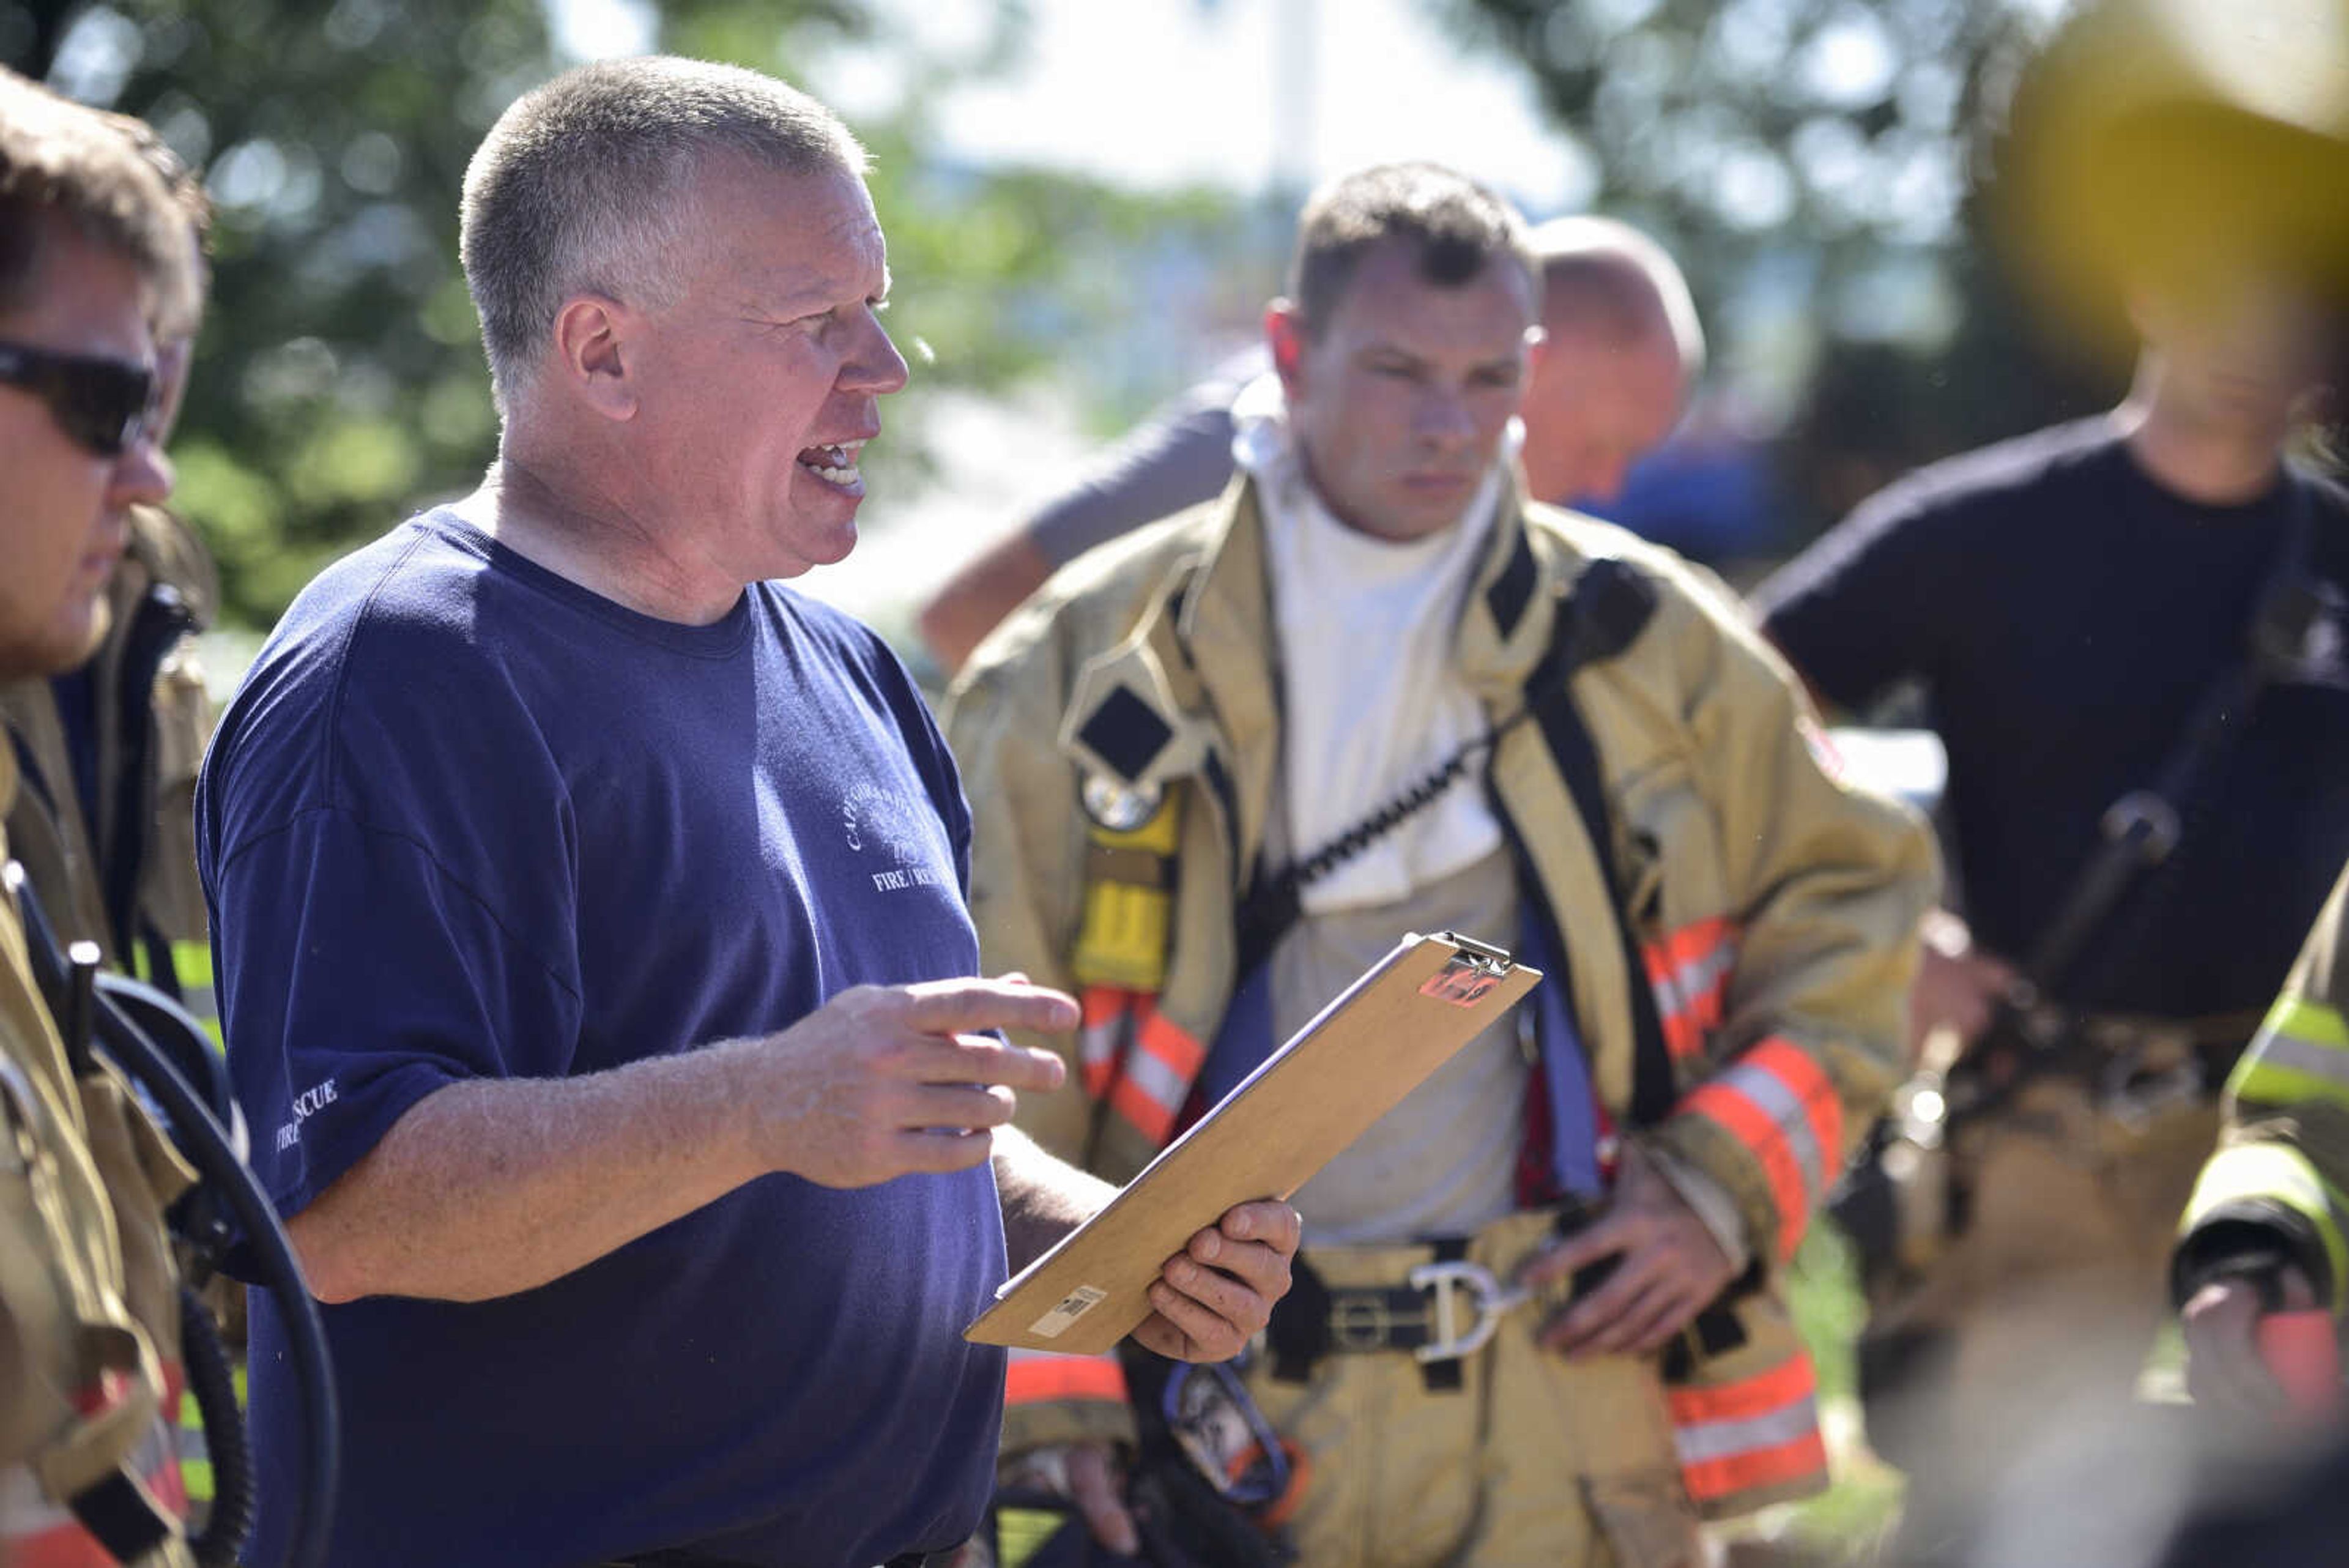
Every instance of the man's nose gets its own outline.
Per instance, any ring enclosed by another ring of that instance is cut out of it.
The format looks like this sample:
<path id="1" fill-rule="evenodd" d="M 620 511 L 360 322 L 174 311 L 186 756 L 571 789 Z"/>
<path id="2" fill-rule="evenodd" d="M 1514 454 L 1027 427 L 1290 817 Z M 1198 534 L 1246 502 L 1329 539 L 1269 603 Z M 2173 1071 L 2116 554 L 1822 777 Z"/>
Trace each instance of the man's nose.
<path id="1" fill-rule="evenodd" d="M 1475 440 L 1477 427 L 1464 399 L 1449 389 L 1432 389 L 1423 394 L 1414 411 L 1414 434 L 1449 448 L 1467 444 Z"/>
<path id="2" fill-rule="evenodd" d="M 908 381 L 908 366 L 878 318 L 868 310 L 864 318 L 868 330 L 861 334 L 855 348 L 843 365 L 840 380 L 843 389 L 874 395 L 885 395 L 901 390 Z"/>
<path id="3" fill-rule="evenodd" d="M 143 437 L 127 446 L 115 459 L 109 477 L 108 496 L 110 505 L 118 509 L 138 503 L 159 505 L 168 499 L 175 483 L 175 472 L 169 459 L 152 438 Z"/>

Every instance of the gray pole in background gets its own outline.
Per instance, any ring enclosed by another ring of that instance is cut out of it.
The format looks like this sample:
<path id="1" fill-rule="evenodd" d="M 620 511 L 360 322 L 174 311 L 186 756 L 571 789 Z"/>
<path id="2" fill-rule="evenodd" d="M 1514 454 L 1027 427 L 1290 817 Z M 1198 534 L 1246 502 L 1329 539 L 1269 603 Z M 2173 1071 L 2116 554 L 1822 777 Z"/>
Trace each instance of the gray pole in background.
<path id="1" fill-rule="evenodd" d="M 1270 195 L 1292 208 L 1313 185 L 1318 169 L 1319 0 L 1277 0 L 1270 123 L 1273 139 Z"/>

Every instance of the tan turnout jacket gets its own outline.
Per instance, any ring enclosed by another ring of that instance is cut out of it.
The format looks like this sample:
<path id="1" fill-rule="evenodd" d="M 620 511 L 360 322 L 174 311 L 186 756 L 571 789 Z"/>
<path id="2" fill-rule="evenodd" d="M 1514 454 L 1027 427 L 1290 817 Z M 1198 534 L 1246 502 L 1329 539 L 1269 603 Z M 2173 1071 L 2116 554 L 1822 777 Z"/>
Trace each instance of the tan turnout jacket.
<path id="1" fill-rule="evenodd" d="M 33 770 L 5 819 L 11 842 L 62 940 L 96 940 L 110 963 L 146 976 L 146 952 L 123 951 L 109 918 L 103 868 L 123 855 L 136 856 L 133 915 L 140 927 L 167 941 L 191 1010 L 209 1017 L 210 963 L 204 907 L 194 860 L 192 794 L 213 717 L 191 633 L 211 623 L 219 595 L 212 563 L 182 523 L 159 508 L 134 509 L 129 546 L 109 587 L 113 624 L 89 670 L 96 691 L 98 821 L 88 820 L 78 797 L 66 730 L 47 680 L 32 678 L 0 686 L 0 724 Z M 126 665 L 134 657 L 155 667 L 130 707 Z M 136 847 L 121 842 L 123 812 L 137 814 Z M 128 753 L 142 730 L 143 765 Z M 130 645 L 149 638 L 160 646 L 140 651 Z"/>
<path id="2" fill-rule="evenodd" d="M 1612 889 L 1539 726 L 1519 723 L 1496 746 L 1486 782 L 1530 868 L 1525 896 L 1544 900 L 1567 946 L 1572 1004 L 1599 1102 L 1623 1125 L 1635 1075 L 1631 987 L 1654 986 L 1671 1059 L 1675 1109 L 1636 1134 L 1732 1199 L 1752 1254 L 1775 1273 L 1900 1074 L 1916 925 L 1938 890 L 1930 836 L 1906 809 L 1840 781 L 1797 688 L 1720 585 L 1668 553 L 1588 518 L 1516 501 L 1505 504 L 1459 626 L 1453 658 L 1495 722 L 1518 711 L 1560 603 L 1594 558 L 1619 557 L 1655 587 L 1658 606 L 1630 646 L 1573 674 L 1570 690 L 1598 752 L 1623 887 Z M 1021 1100 L 1021 1125 L 1047 1148 L 1114 1181 L 1129 1179 L 1168 1138 L 1236 985 L 1234 913 L 1263 843 L 1278 752 L 1278 656 L 1253 482 L 1242 478 L 1224 495 L 1069 566 L 983 646 L 953 692 L 947 724 L 975 813 L 972 906 L 987 965 L 1084 994 L 1083 1035 L 1040 1041 L 1071 1059 L 1070 1086 Z M 1746 1302 L 1747 1342 L 1669 1392 L 1692 1496 L 1713 1515 L 1815 1489 L 1824 1478 L 1809 1375 L 1772 1288 Z M 1118 1429 L 1081 1397 L 1112 1392 L 1106 1378 L 1015 1360 L 1008 1448 Z M 1098 901 L 1154 837 L 1171 857 L 1163 900 L 1130 909 L 1122 950 L 1164 950 L 1160 964 L 1105 962 L 1083 935 L 1118 910 Z M 1104 713 L 1123 738 L 1167 736 L 1136 778 L 1103 777 Z M 1105 832 L 1096 819 L 1136 800 L 1162 810 L 1140 833 Z M 1630 909 L 1647 973 L 1630 973 L 1615 920 Z"/>
<path id="3" fill-rule="evenodd" d="M 76 1076 L 32 980 L 25 931 L 13 898 L 0 894 L 0 1560 L 109 1563 L 69 1504 L 112 1491 L 175 1521 L 186 1505 L 170 1425 L 179 1398 L 179 1303 L 164 1211 L 194 1178 L 117 1075 L 100 1068 Z M 13 753 L 0 748 L 0 813 L 18 786 Z M 176 1532 L 140 1563 L 180 1564 L 189 1561 Z"/>

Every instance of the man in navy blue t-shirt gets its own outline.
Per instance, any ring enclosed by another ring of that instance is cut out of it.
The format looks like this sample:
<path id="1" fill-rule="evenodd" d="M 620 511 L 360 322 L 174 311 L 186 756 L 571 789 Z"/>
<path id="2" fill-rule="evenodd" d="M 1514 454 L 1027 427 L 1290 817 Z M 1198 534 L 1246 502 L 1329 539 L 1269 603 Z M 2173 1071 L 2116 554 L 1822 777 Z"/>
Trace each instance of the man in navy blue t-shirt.
<path id="1" fill-rule="evenodd" d="M 1759 591 L 1764 629 L 1826 701 L 1859 710 L 1906 681 L 1920 686 L 1950 758 L 1943 816 L 1964 909 L 1934 919 L 1910 1012 L 1920 1051 L 1936 1073 L 1976 1040 L 2024 979 L 2070 1016 L 2071 1066 L 2018 1094 L 2005 1114 L 1962 1124 L 1951 1143 L 1961 1231 L 1920 1275 L 1881 1295 L 1864 1350 L 1872 1434 L 1912 1466 L 1910 1555 L 1927 1562 L 1981 1511 L 1982 1472 L 2049 1438 L 2033 1428 L 2081 1401 L 2126 1399 L 2166 1303 L 2161 1284 L 2180 1209 L 2217 1133 L 2220 1082 L 2282 981 L 2349 846 L 2349 498 L 2331 481 L 2285 465 L 2294 407 L 2326 371 L 2321 320 L 2286 280 L 2227 270 L 2140 275 L 2130 306 L 2147 343 L 2130 397 L 2114 414 L 2038 433 L 1930 468 L 1872 500 Z M 2161 787 L 2178 794 L 2177 845 L 2160 866 L 2139 871 L 2077 941 L 2049 937 L 2103 844 L 2116 804 Z M 2266 682 L 2227 711 L 2186 788 L 2162 783 L 2198 711 L 2245 670 L 2259 629 Z"/>
<path id="2" fill-rule="evenodd" d="M 1060 1065 L 988 1032 L 1072 1027 L 1074 1003 L 1015 978 L 982 981 L 964 900 L 969 823 L 954 767 L 905 672 L 867 629 L 771 582 L 848 554 L 863 491 L 856 457 L 906 371 L 877 319 L 888 274 L 855 143 L 827 110 L 765 77 L 678 60 L 585 67 L 523 98 L 486 139 L 466 178 L 464 251 L 504 425 L 500 460 L 473 496 L 414 520 L 321 576 L 287 613 L 236 698 L 207 762 L 198 817 L 228 1034 L 260 1172 L 281 1206 L 327 1320 L 347 1430 L 334 1562 L 573 1567 L 619 1561 L 839 1568 L 923 1560 L 969 1533 L 990 1486 L 1004 1362 L 959 1335 L 1003 1280 L 1108 1196 L 1005 1127 L 1018 1091 L 1052 1088 Z M 1286 1287 L 1296 1216 L 1263 1202 L 1237 1207 L 1164 1268 L 1143 1342 L 1197 1360 L 1235 1354 Z M 295 1416 L 274 1302 L 254 1309 L 253 1398 L 263 1475 L 289 1471 Z M 273 1560 L 290 1523 L 265 1487 L 259 1557 Z"/>

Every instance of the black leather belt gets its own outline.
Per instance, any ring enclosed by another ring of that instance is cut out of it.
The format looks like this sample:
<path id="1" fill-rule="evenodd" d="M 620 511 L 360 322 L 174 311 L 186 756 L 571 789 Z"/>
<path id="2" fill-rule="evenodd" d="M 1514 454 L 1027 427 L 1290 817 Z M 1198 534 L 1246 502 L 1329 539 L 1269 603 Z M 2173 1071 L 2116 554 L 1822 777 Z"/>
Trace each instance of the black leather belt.
<path id="1" fill-rule="evenodd" d="M 1428 1241 L 1432 1261 L 1413 1269 L 1403 1285 L 1378 1287 L 1328 1286 L 1301 1252 L 1292 1262 L 1292 1289 L 1275 1305 L 1266 1335 L 1273 1378 L 1305 1383 L 1318 1360 L 1328 1355 L 1408 1352 L 1419 1362 L 1429 1391 L 1459 1390 L 1464 1362 L 1489 1343 L 1506 1314 L 1531 1303 L 1554 1312 L 1602 1285 L 1619 1260 L 1604 1256 L 1577 1271 L 1565 1288 L 1536 1293 L 1466 1260 L 1467 1238 L 1441 1238 Z M 1685 1380 L 1699 1356 L 1715 1356 L 1745 1343 L 1744 1329 L 1726 1303 L 1758 1282 L 1758 1265 L 1664 1349 L 1661 1371 L 1668 1383 Z M 1572 1206 L 1560 1213 L 1557 1234 L 1567 1234 L 1590 1221 L 1590 1211 Z"/>

